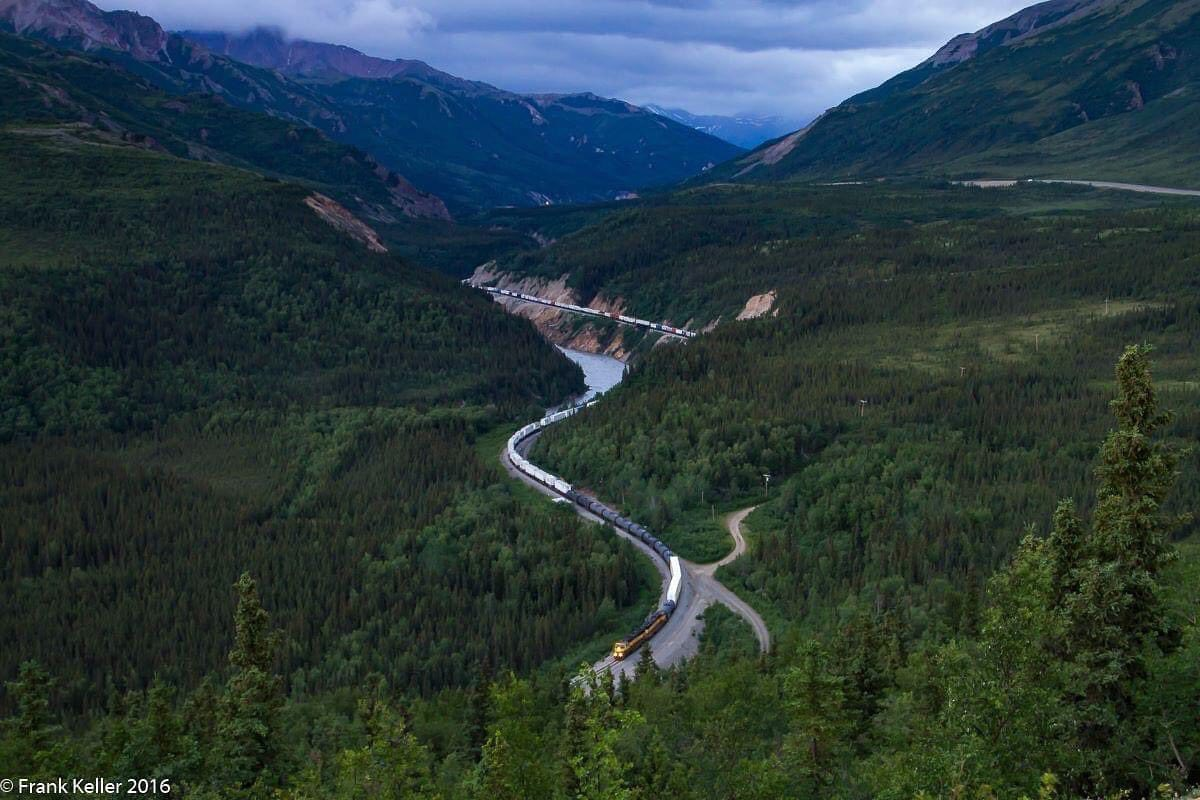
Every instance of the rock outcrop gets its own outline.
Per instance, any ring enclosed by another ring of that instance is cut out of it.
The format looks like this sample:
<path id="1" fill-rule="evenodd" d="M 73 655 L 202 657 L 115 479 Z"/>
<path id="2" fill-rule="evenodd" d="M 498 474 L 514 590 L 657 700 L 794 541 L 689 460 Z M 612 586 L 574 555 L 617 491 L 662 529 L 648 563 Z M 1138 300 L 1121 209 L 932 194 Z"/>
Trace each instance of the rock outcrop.
<path id="1" fill-rule="evenodd" d="M 750 297 L 742 310 L 736 317 L 738 321 L 754 319 L 761 317 L 770 312 L 774 305 L 776 298 L 776 293 L 774 289 L 770 291 Z"/>
<path id="2" fill-rule="evenodd" d="M 129 11 L 104 11 L 86 0 L 0 0 L 0 26 L 22 35 L 36 36 L 54 41 L 64 41 L 86 51 L 105 48 L 126 52 L 141 60 L 156 60 L 163 52 L 169 36 L 154 19 Z"/>
<path id="3" fill-rule="evenodd" d="M 305 199 L 304 203 L 322 219 L 336 229 L 365 245 L 372 252 L 383 253 L 388 252 L 376 232 L 335 201 L 328 197 L 319 193 L 314 193 Z"/>
<path id="4" fill-rule="evenodd" d="M 547 306 L 519 301 L 498 296 L 496 300 L 513 313 L 531 320 L 547 339 L 558 345 L 579 351 L 607 355 L 622 361 L 629 359 L 630 351 L 625 340 L 625 329 L 615 325 L 591 322 L 582 317 Z M 483 283 L 560 302 L 581 305 L 575 291 L 567 286 L 565 276 L 554 280 L 530 277 L 519 278 L 496 270 L 493 261 L 476 268 L 471 278 L 472 282 Z M 608 313 L 624 311 L 625 302 L 623 298 L 608 298 L 600 296 L 587 306 Z"/>
<path id="5" fill-rule="evenodd" d="M 920 66 L 946 67 L 964 62 L 996 47 L 1012 44 L 1026 37 L 1075 20 L 1082 16 L 1113 4 L 1117 0 L 1051 0 L 1025 8 L 1011 16 L 973 33 L 957 35 Z"/>

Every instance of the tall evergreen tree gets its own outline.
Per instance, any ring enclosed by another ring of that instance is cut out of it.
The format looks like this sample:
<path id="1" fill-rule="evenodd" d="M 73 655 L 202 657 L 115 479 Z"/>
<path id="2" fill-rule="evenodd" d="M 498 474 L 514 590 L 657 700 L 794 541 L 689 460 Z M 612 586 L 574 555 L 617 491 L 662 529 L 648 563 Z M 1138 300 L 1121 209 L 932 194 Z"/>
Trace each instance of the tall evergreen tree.
<path id="1" fill-rule="evenodd" d="M 634 671 L 635 681 L 638 683 L 648 682 L 652 684 L 657 683 L 660 672 L 655 660 L 650 642 L 643 645 L 641 654 Z"/>
<path id="2" fill-rule="evenodd" d="M 129 709 L 123 722 L 124 740 L 119 752 L 115 753 L 114 774 L 181 779 L 193 768 L 198 766 L 199 756 L 194 741 L 187 736 L 182 715 L 176 711 L 175 688 L 156 677 L 150 688 L 143 694 L 139 693 L 129 704 Z"/>
<path id="3" fill-rule="evenodd" d="M 55 682 L 50 674 L 35 661 L 27 661 L 21 665 L 17 680 L 5 684 L 15 706 L 15 715 L 4 723 L 0 740 L 0 773 L 9 776 L 16 775 L 34 778 L 48 778 L 59 777 L 67 760 L 67 754 L 60 740 L 61 729 L 51 709 L 51 697 Z"/>
<path id="4" fill-rule="evenodd" d="M 264 797 L 278 784 L 277 761 L 279 749 L 279 713 L 283 700 L 281 678 L 273 672 L 273 659 L 279 636 L 270 626 L 269 614 L 262 606 L 255 581 L 244 572 L 235 585 L 238 596 L 238 605 L 235 617 L 235 644 L 228 657 L 233 668 L 218 710 L 216 751 L 220 758 L 216 771 L 224 791 L 235 797 Z"/>
<path id="5" fill-rule="evenodd" d="M 1146 658 L 1168 641 L 1158 577 L 1175 555 L 1168 536 L 1182 522 L 1161 509 L 1176 478 L 1177 455 L 1155 436 L 1170 417 L 1158 408 L 1146 346 L 1130 346 L 1116 365 L 1117 395 L 1112 404 L 1118 424 L 1101 447 L 1096 508 L 1090 531 L 1085 535 L 1083 525 L 1069 504 L 1060 504 L 1049 541 L 1057 601 L 1065 624 L 1060 651 L 1071 666 L 1071 695 L 1076 711 L 1076 743 L 1087 762 L 1077 779 L 1077 789 L 1092 790 L 1118 786 L 1130 779 L 1127 766 L 1114 761 L 1114 743 L 1132 734 L 1135 682 L 1145 675 Z"/>
<path id="6" fill-rule="evenodd" d="M 805 645 L 800 654 L 798 665 L 787 674 L 785 682 L 792 719 L 792 726 L 785 749 L 786 763 L 802 789 L 801 796 L 820 796 L 831 783 L 848 748 L 849 722 L 845 708 L 844 679 L 830 671 L 827 654 L 822 646 L 814 642 Z"/>
<path id="7" fill-rule="evenodd" d="M 492 672 L 489 659 L 485 656 L 480 666 L 478 675 L 469 692 L 468 731 L 468 745 L 471 758 L 477 762 L 481 759 L 484 745 L 488 738 L 488 732 L 491 715 Z"/>
<path id="8" fill-rule="evenodd" d="M 633 795 L 624 778 L 624 769 L 616 750 L 617 740 L 623 728 L 640 723 L 643 717 L 635 711 L 617 709 L 614 704 L 611 673 L 606 673 L 608 679 L 600 680 L 586 665 L 578 672 L 567 706 L 567 736 L 564 742 L 564 753 L 567 769 L 566 795 L 579 800 L 626 800 Z"/>
<path id="9" fill-rule="evenodd" d="M 493 684 L 490 703 L 494 715 L 489 737 L 483 748 L 483 754 L 473 779 L 473 793 L 482 800 L 522 800 L 527 797 L 548 797 L 553 795 L 558 776 L 555 771 L 558 764 L 554 758 L 547 758 L 548 744 L 556 740 L 555 732 L 547 729 L 547 721 L 542 715 L 547 709 L 541 708 L 529 684 L 510 673 Z"/>

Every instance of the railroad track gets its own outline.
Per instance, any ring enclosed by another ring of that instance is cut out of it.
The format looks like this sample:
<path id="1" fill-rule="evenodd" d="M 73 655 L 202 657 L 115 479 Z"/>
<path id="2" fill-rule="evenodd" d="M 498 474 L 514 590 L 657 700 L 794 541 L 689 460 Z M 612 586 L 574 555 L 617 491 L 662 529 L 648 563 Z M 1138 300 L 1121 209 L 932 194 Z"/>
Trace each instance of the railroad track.
<path id="1" fill-rule="evenodd" d="M 468 279 L 462 283 L 499 297 L 551 307 L 577 314 L 614 321 L 620 324 L 655 331 L 684 341 L 695 337 L 697 333 L 685 329 L 613 312 L 607 312 L 593 308 L 560 302 L 550 299 L 490 286 L 472 283 Z"/>
<path id="2" fill-rule="evenodd" d="M 527 458 L 530 447 L 547 427 L 569 418 L 598 402 L 594 399 L 553 413 L 523 427 L 511 436 L 501 454 L 501 461 L 512 476 L 525 482 L 547 495 L 570 502 L 581 516 L 608 526 L 648 556 L 662 574 L 663 586 L 659 605 L 641 626 L 613 647 L 621 653 L 609 655 L 592 665 L 596 673 L 631 674 L 640 657 L 632 657 L 645 642 L 653 642 L 655 662 L 664 667 L 686 660 L 698 652 L 703 610 L 714 603 L 721 603 L 746 620 L 754 631 L 762 652 L 769 650 L 770 638 L 762 619 L 751 607 L 718 582 L 712 574 L 718 565 L 693 565 L 678 558 L 667 545 L 637 523 L 624 517 L 595 498 L 580 492 L 564 479 L 540 468 Z M 591 316 L 612 316 L 594 310 L 488 287 L 478 287 L 497 295 L 504 295 Z M 675 336 L 685 341 L 696 335 L 692 332 L 638 319 L 617 317 L 618 321 Z M 735 535 L 735 549 L 722 563 L 727 563 L 743 551 Z"/>

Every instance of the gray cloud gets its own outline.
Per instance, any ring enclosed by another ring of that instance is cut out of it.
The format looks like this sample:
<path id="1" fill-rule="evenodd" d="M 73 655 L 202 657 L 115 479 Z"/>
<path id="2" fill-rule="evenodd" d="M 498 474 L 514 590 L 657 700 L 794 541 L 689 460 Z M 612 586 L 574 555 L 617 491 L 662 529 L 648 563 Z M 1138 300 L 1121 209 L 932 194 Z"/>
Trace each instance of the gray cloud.
<path id="1" fill-rule="evenodd" d="M 260 24 L 279 26 L 293 36 L 351 45 L 374 56 L 419 58 L 443 70 L 517 91 L 590 91 L 635 102 L 684 107 L 696 113 L 759 112 L 806 118 L 915 64 L 955 34 L 978 29 L 1029 4 L 1018 0 L 746 0 L 206 0 L 101 0 L 105 8 L 128 7 L 154 17 L 168 27 L 240 30 Z"/>

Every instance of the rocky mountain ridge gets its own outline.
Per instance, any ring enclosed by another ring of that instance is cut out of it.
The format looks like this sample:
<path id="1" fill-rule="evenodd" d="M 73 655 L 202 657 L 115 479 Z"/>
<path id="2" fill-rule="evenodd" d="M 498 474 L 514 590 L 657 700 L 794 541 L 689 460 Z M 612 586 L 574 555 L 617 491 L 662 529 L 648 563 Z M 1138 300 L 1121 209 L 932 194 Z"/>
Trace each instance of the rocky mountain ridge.
<path id="1" fill-rule="evenodd" d="M 181 36 L 208 50 L 286 76 L 307 91 L 324 96 L 345 126 L 332 134 L 379 156 L 382 161 L 459 209 L 492 205 L 544 205 L 620 199 L 647 187 L 670 184 L 691 177 L 736 155 L 740 149 L 719 138 L 621 100 L 601 97 L 589 92 L 523 94 L 455 76 L 415 60 L 375 58 L 347 46 L 287 38 L 280 30 L 259 28 L 241 34 L 187 31 Z"/>
<path id="2" fill-rule="evenodd" d="M 972 34 L 957 37 L 919 65 L 829 110 L 809 127 L 765 145 L 705 176 L 712 182 L 737 178 L 834 180 L 916 174 L 952 177 L 1042 177 L 1121 181 L 1187 188 L 1200 180 L 1200 172 L 1191 167 L 1200 137 L 1194 124 L 1200 68 L 1200 0 L 1053 0 L 1031 7 Z"/>
<path id="3" fill-rule="evenodd" d="M 179 35 L 204 47 L 211 52 L 229 57 L 242 62 L 281 71 L 286 74 L 314 77 L 384 79 L 411 77 L 462 86 L 474 83 L 440 71 L 419 60 L 387 59 L 370 56 L 349 46 L 289 38 L 278 28 L 258 27 L 240 34 L 217 31 L 179 31 Z"/>
<path id="4" fill-rule="evenodd" d="M 454 211 L 470 212 L 483 208 L 603 201 L 627 197 L 649 187 L 671 184 L 703 172 L 740 152 L 733 145 L 630 104 L 588 93 L 521 95 L 444 73 L 418 61 L 378 59 L 339 45 L 289 40 L 277 31 L 259 29 L 243 35 L 165 32 L 154 20 L 127 12 L 103 11 L 86 0 L 2 0 L 0 28 L 104 56 L 169 92 L 212 94 L 230 104 L 316 128 L 338 142 L 358 147 L 414 188 L 409 206 L 419 213 L 446 216 L 441 199 Z"/>
<path id="5" fill-rule="evenodd" d="M 155 59 L 163 53 L 169 36 L 153 19 L 131 11 L 103 11 L 91 3 L 74 0 L 0 0 L 0 24 L 5 24 L 12 32 L 22 35 L 33 35 L 66 42 L 86 51 L 109 49 L 128 52 L 138 58 Z"/>
<path id="6" fill-rule="evenodd" d="M 1026 37 L 1075 20 L 1084 15 L 1113 4 L 1116 0 L 1048 0 L 1020 11 L 1002 20 L 973 33 L 962 34 L 953 38 L 920 66 L 951 66 L 973 58 L 997 47 L 1012 45 Z"/>

